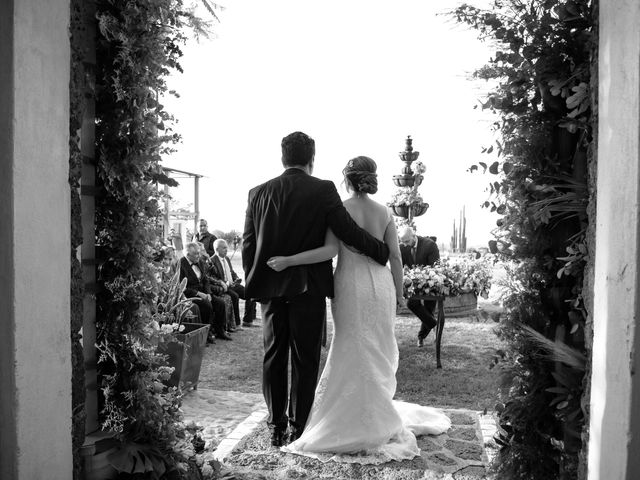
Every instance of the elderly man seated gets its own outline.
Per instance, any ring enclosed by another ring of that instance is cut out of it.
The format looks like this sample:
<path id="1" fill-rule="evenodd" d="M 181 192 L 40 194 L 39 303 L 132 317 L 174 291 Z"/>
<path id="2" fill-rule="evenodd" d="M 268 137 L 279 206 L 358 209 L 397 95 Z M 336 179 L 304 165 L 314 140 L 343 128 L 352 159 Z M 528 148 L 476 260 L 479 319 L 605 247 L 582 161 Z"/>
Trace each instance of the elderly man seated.
<path id="1" fill-rule="evenodd" d="M 226 284 L 221 280 L 212 275 L 212 263 L 211 258 L 206 251 L 204 244 L 200 242 L 195 242 L 198 244 L 201 258 L 205 265 L 206 270 L 206 274 L 210 283 L 211 291 L 212 296 L 225 302 L 225 317 L 223 324 L 226 332 L 231 333 L 236 331 L 234 315 L 234 308 L 231 295 L 228 293 Z"/>
<path id="2" fill-rule="evenodd" d="M 204 262 L 200 257 L 199 248 L 197 243 L 192 242 L 187 244 L 186 249 L 186 256 L 180 260 L 180 280 L 186 278 L 187 282 L 184 294 L 188 298 L 195 298 L 193 302 L 198 305 L 202 321 L 211 325 L 212 330 L 216 337 L 225 340 L 231 340 L 231 337 L 226 334 L 224 328 L 224 321 L 226 312 L 224 301 L 212 295 L 209 281 L 206 275 L 206 266 Z"/>
<path id="3" fill-rule="evenodd" d="M 254 301 L 245 297 L 245 288 L 241 284 L 241 280 L 233 269 L 230 259 L 227 257 L 228 245 L 224 239 L 218 239 L 214 241 L 215 254 L 211 258 L 212 267 L 211 274 L 223 282 L 226 288 L 226 292 L 231 296 L 233 303 L 236 327 L 240 328 L 245 327 L 253 327 L 256 314 L 256 306 Z M 245 310 L 241 326 L 239 314 L 239 299 L 245 299 Z"/>

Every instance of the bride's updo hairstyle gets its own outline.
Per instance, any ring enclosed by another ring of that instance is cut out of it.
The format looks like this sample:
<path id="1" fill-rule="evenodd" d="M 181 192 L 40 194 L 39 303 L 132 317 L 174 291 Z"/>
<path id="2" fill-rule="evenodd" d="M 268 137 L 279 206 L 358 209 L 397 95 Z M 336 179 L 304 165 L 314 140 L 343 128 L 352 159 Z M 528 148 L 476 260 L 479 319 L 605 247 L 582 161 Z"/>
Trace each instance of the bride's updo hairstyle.
<path id="1" fill-rule="evenodd" d="M 374 194 L 378 191 L 377 172 L 376 174 L 377 166 L 375 161 L 368 157 L 364 156 L 359 156 L 348 161 L 346 166 L 343 170 L 343 173 L 347 187 L 358 193 Z"/>

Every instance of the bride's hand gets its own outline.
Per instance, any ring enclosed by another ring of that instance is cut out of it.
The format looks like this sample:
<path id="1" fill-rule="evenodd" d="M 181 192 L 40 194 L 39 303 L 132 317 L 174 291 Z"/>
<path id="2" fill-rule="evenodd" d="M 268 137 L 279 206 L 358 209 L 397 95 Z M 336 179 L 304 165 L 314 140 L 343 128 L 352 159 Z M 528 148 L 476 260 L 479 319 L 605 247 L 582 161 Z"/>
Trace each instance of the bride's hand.
<path id="1" fill-rule="evenodd" d="M 268 266 L 277 272 L 279 272 L 289 267 L 288 257 L 280 256 L 275 256 L 268 259 L 267 264 Z"/>
<path id="2" fill-rule="evenodd" d="M 401 298 L 397 298 L 397 307 L 400 308 L 406 308 L 407 306 L 407 300 L 403 297 L 399 297 Z"/>

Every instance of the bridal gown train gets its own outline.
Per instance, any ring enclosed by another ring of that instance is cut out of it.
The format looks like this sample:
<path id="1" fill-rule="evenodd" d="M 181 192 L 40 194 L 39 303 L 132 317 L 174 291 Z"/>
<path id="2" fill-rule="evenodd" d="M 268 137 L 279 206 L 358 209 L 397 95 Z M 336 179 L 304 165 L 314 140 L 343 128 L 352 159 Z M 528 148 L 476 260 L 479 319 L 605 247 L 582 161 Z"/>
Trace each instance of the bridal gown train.
<path id="1" fill-rule="evenodd" d="M 449 418 L 437 409 L 393 400 L 396 388 L 396 373 L 399 356 L 394 330 L 396 304 L 394 283 L 389 269 L 362 255 L 353 252 L 341 244 L 335 278 L 335 297 L 332 303 L 334 334 L 326 364 L 316 389 L 315 399 L 304 432 L 298 440 L 282 448 L 283 451 L 317 458 L 323 461 L 331 460 L 350 463 L 379 464 L 394 460 L 412 459 L 420 454 L 415 435 L 438 435 L 448 430 L 451 424 Z"/>

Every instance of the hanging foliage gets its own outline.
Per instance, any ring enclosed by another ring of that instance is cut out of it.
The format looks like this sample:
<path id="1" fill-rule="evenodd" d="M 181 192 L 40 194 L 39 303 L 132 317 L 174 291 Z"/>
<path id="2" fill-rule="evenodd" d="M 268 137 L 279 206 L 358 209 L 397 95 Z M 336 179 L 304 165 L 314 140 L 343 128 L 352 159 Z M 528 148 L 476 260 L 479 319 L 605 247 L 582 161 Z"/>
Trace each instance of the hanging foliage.
<path id="1" fill-rule="evenodd" d="M 167 92 L 166 78 L 171 71 L 182 71 L 179 60 L 189 32 L 206 36 L 208 26 L 181 0 L 97 0 L 96 79 L 96 165 L 98 193 L 96 200 L 96 238 L 98 262 L 97 324 L 98 372 L 102 396 L 100 409 L 103 428 L 117 433 L 122 446 L 120 452 L 110 459 L 121 471 L 139 472 L 146 478 L 161 478 L 165 473 L 182 478 L 201 478 L 193 464 L 192 435 L 181 422 L 179 390 L 164 385 L 171 372 L 164 356 L 156 352 L 156 345 L 162 334 L 153 320 L 160 287 L 152 259 L 159 232 L 160 196 L 158 185 L 172 182 L 163 172 L 160 165 L 161 157 L 169 153 L 181 137 L 173 130 L 173 118 L 158 100 Z M 213 12 L 215 5 L 203 2 Z"/>
<path id="2" fill-rule="evenodd" d="M 586 412 L 582 407 L 586 362 L 570 362 L 569 358 L 584 358 L 587 314 L 582 290 L 584 269 L 589 259 L 588 183 L 594 181 L 588 175 L 592 137 L 593 110 L 591 86 L 592 56 L 595 43 L 591 0 L 495 0 L 487 10 L 464 4 L 450 13 L 456 20 L 477 30 L 481 38 L 495 44 L 495 55 L 474 74 L 497 85 L 480 106 L 497 114 L 494 130 L 498 140 L 482 150 L 491 159 L 471 166 L 470 171 L 481 171 L 492 177 L 488 189 L 491 195 L 485 206 L 499 215 L 497 239 L 503 258 L 509 262 L 509 284 L 504 302 L 505 312 L 497 332 L 508 346 L 499 363 L 504 380 L 498 412 L 500 453 L 495 466 L 500 479 L 566 479 L 578 477 L 582 434 Z"/>

